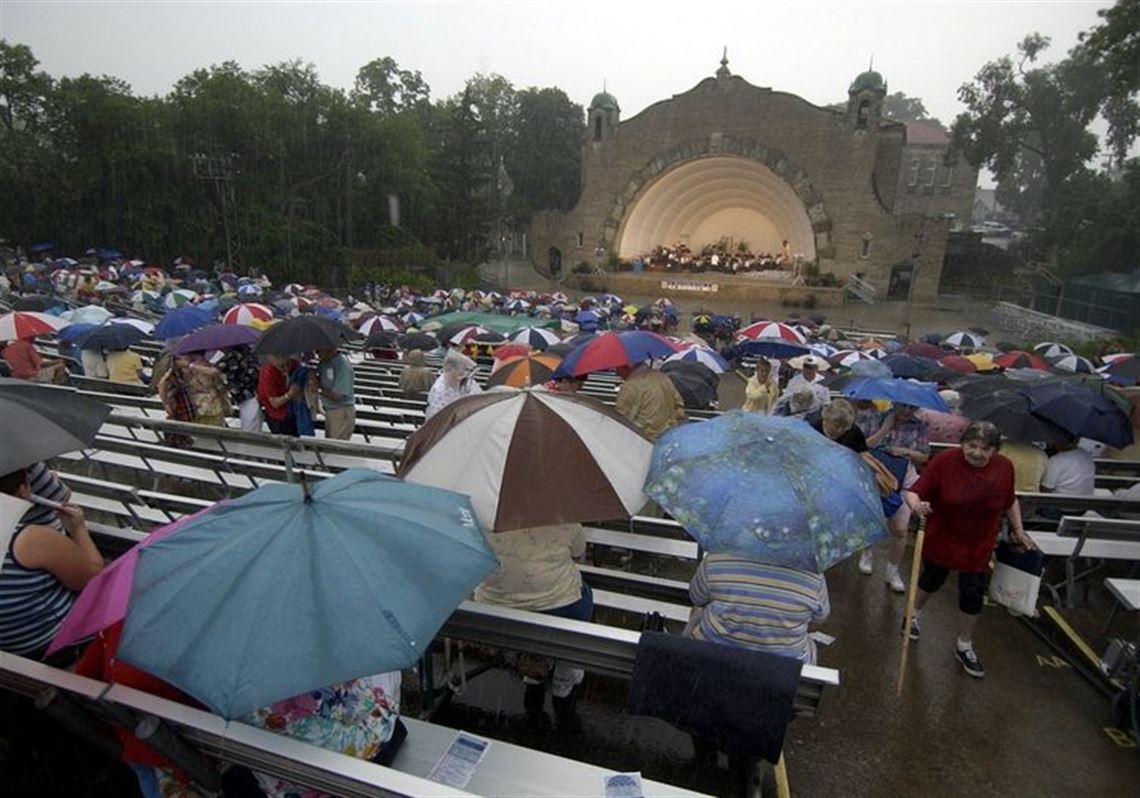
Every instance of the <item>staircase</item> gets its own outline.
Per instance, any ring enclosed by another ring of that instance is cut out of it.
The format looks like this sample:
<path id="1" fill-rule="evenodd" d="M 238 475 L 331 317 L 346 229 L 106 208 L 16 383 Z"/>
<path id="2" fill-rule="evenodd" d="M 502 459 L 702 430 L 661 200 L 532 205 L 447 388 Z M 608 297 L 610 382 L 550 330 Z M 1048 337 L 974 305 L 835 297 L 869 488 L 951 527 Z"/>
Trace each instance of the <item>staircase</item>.
<path id="1" fill-rule="evenodd" d="M 845 288 L 848 293 L 865 303 L 870 305 L 875 303 L 876 295 L 876 291 L 875 287 L 866 281 L 853 274 L 850 276 Z"/>

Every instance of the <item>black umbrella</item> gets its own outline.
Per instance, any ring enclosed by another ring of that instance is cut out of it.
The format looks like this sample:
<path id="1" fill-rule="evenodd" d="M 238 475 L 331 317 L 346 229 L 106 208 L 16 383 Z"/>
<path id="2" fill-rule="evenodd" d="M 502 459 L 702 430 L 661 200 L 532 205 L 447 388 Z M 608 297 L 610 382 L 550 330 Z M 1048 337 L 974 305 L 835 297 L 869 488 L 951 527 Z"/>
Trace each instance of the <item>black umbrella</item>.
<path id="1" fill-rule="evenodd" d="M 897 377 L 908 378 L 925 379 L 926 375 L 938 367 L 938 362 L 930 358 L 908 355 L 889 355 L 881 360 L 891 369 L 892 374 Z"/>
<path id="2" fill-rule="evenodd" d="M 958 374 L 958 379 L 949 383 L 950 387 L 959 392 L 964 400 L 973 397 L 979 397 L 999 390 L 1012 391 L 1017 391 L 1023 388 L 1025 384 L 1011 379 L 1006 376 L 998 374 L 980 375 L 966 375 Z"/>
<path id="3" fill-rule="evenodd" d="M 1104 373 L 1108 375 L 1113 382 L 1126 385 L 1134 385 L 1140 383 L 1140 357 L 1134 356 L 1113 362 L 1104 368 Z"/>
<path id="4" fill-rule="evenodd" d="M 129 349 L 133 345 L 148 336 L 141 330 L 131 324 L 115 324 L 107 323 L 92 331 L 81 340 L 80 348 L 86 350 L 98 350 L 102 349 L 116 351 Z"/>
<path id="5" fill-rule="evenodd" d="M 581 333 L 552 346 L 547 350 L 549 353 L 564 357 L 575 349 L 596 337 L 597 333 Z"/>
<path id="6" fill-rule="evenodd" d="M 944 337 L 940 332 L 928 332 L 921 337 L 920 341 L 926 343 L 933 345 L 939 345 Z"/>
<path id="7" fill-rule="evenodd" d="M 112 407 L 66 390 L 44 386 L 18 379 L 0 379 L 0 441 L 0 474 L 7 474 L 63 453 L 89 447 L 107 415 L 111 412 Z"/>
<path id="8" fill-rule="evenodd" d="M 368 350 L 377 349 L 395 349 L 397 345 L 397 334 L 391 331 L 386 331 L 378 329 L 370 334 L 365 341 L 363 348 Z"/>
<path id="9" fill-rule="evenodd" d="M 342 323 L 318 315 L 305 315 L 285 320 L 266 330 L 254 348 L 255 353 L 261 355 L 271 354 L 288 355 L 313 351 L 328 348 L 337 348 L 347 341 L 359 337 L 358 333 Z"/>
<path id="10" fill-rule="evenodd" d="M 419 332 L 417 333 L 410 333 L 400 336 L 397 340 L 399 348 L 404 351 L 418 350 L 429 352 L 438 348 L 439 344 L 438 340 L 434 337 L 426 333 Z"/>
<path id="11" fill-rule="evenodd" d="M 707 409 L 718 397 L 719 376 L 704 364 L 695 362 L 672 361 L 662 365 L 662 370 L 674 384 L 681 396 L 686 408 L 695 409 Z"/>
<path id="12" fill-rule="evenodd" d="M 1005 389 L 989 392 L 966 400 L 961 407 L 962 414 L 972 420 L 988 421 L 994 424 L 1004 436 L 1016 441 L 1028 442 L 1061 443 L 1068 439 L 1068 433 L 1053 423 L 1032 413 L 1030 407 L 1030 401 L 1023 391 Z"/>
<path id="13" fill-rule="evenodd" d="M 1129 420 L 1123 411 L 1105 396 L 1099 395 L 1083 385 L 1067 380 L 1027 385 L 1023 390 L 1029 398 L 1034 413 L 1053 422 L 1075 436 L 1090 438 L 1116 448 L 1123 448 L 1133 443 L 1133 436 Z"/>
<path id="14" fill-rule="evenodd" d="M 1019 350 L 1021 348 L 1019 344 L 1003 340 L 998 342 L 995 346 L 998 351 L 1007 352 Z"/>
<path id="15" fill-rule="evenodd" d="M 16 311 L 44 312 L 54 307 L 65 306 L 66 303 L 61 299 L 55 297 L 44 295 L 27 295 L 16 299 L 12 305 L 12 309 Z"/>

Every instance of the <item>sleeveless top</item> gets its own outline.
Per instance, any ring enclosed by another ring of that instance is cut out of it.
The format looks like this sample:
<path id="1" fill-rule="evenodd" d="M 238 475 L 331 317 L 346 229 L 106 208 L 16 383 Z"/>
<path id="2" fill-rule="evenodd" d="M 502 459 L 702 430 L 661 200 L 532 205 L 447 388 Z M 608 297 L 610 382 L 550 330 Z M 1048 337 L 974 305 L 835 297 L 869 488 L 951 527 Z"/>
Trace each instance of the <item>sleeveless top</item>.
<path id="1" fill-rule="evenodd" d="M 42 657 L 77 596 L 47 570 L 25 568 L 16 561 L 12 553 L 14 544 L 24 529 L 35 524 L 62 530 L 58 517 L 54 510 L 36 505 L 26 512 L 13 534 L 0 569 L 0 650 L 37 659 Z M 33 494 L 59 501 L 67 497 L 67 490 L 42 463 L 28 467 L 28 482 Z"/>

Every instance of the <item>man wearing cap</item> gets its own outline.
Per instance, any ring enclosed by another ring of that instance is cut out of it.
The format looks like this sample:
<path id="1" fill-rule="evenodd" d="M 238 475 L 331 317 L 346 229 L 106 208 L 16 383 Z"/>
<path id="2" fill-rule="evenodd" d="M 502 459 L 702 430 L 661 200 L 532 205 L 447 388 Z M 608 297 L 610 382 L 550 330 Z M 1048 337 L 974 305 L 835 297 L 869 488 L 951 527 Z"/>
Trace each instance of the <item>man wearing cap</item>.
<path id="1" fill-rule="evenodd" d="M 820 372 L 820 365 L 821 359 L 813 355 L 808 355 L 799 359 L 801 371 L 789 380 L 780 402 L 785 405 L 790 403 L 792 396 L 802 387 L 808 388 L 812 393 L 814 400 L 812 409 L 818 409 L 830 403 L 830 392 L 823 384 L 823 378 Z"/>

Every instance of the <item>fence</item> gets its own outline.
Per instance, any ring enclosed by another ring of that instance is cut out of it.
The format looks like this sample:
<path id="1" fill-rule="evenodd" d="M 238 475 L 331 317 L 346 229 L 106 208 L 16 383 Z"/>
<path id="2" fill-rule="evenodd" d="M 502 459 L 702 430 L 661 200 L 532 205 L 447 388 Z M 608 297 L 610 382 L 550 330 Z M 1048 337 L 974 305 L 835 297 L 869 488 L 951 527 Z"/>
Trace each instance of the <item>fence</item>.
<path id="1" fill-rule="evenodd" d="M 1083 342 L 1117 335 L 1116 331 L 1102 327 L 1061 318 L 1008 302 L 999 301 L 992 308 L 991 317 L 997 326 L 1010 331 L 1015 331 L 1023 340 L 1060 340 L 1074 342 Z"/>

